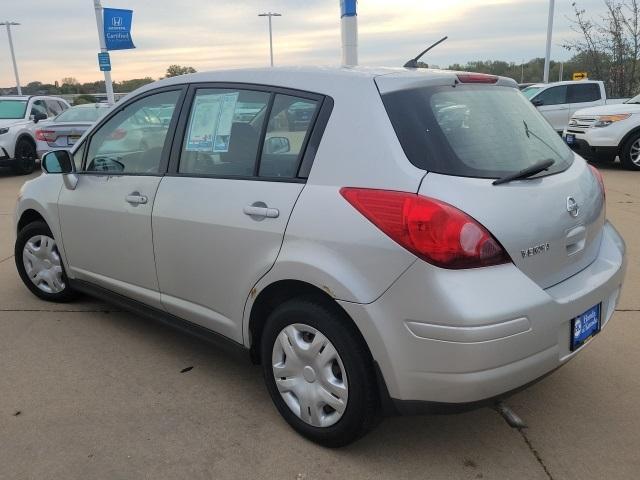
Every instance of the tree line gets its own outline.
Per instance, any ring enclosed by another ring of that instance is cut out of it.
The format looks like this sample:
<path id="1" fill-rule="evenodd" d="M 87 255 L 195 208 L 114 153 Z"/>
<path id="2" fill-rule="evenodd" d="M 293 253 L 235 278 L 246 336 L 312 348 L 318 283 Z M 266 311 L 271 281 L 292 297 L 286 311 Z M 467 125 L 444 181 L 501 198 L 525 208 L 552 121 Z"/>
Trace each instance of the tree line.
<path id="1" fill-rule="evenodd" d="M 87 101 L 91 101 L 91 95 L 106 92 L 104 80 L 81 83 L 72 77 L 66 77 L 53 83 L 45 83 L 38 81 L 33 81 L 22 87 L 23 94 L 30 95 L 54 95 L 79 94 L 87 97 Z M 147 77 L 131 79 L 118 82 L 113 82 L 113 88 L 115 93 L 128 93 L 142 86 L 158 80 L 148 76 Z M 190 73 L 195 73 L 196 71 L 193 67 L 176 65 L 171 65 L 166 69 L 166 74 L 163 78 L 167 78 Z"/>

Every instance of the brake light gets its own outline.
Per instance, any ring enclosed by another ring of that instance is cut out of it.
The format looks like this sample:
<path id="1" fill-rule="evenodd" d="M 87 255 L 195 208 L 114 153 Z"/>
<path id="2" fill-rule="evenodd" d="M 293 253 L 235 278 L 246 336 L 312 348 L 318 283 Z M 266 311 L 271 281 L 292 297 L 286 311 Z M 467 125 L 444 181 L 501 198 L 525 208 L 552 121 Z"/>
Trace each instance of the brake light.
<path id="1" fill-rule="evenodd" d="M 464 83 L 473 83 L 490 84 L 496 84 L 499 78 L 497 76 L 485 74 L 473 73 L 462 73 L 457 75 L 459 82 Z"/>
<path id="2" fill-rule="evenodd" d="M 588 165 L 591 171 L 591 172 L 597 181 L 600 187 L 603 198 L 606 198 L 606 194 L 604 182 L 603 177 L 600 171 L 592 165 Z"/>
<path id="3" fill-rule="evenodd" d="M 38 129 L 40 130 L 36 130 L 35 134 L 36 140 L 41 141 L 50 142 L 54 142 L 56 139 L 55 131 L 49 130 L 42 130 Z"/>
<path id="4" fill-rule="evenodd" d="M 114 130 L 110 136 L 109 138 L 112 140 L 121 140 L 126 137 L 127 134 L 126 130 L 122 129 L 123 128 L 119 128 L 115 130 Z"/>
<path id="5" fill-rule="evenodd" d="M 489 231 L 469 215 L 450 205 L 435 199 L 403 192 L 345 187 L 339 191 L 349 203 L 393 240 L 420 258 L 436 266 L 449 269 L 460 269 L 481 267 L 502 264 L 511 262 L 510 257 Z"/>

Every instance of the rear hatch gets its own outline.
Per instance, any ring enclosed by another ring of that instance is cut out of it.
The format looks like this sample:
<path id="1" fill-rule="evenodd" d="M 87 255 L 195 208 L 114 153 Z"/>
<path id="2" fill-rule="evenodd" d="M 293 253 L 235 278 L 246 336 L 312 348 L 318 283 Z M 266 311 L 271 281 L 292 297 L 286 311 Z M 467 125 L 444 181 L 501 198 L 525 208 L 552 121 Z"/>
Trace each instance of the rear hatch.
<path id="1" fill-rule="evenodd" d="M 546 288 L 558 283 L 587 267 L 598 255 L 605 215 L 603 193 L 597 179 L 583 160 L 574 154 L 545 120 L 517 89 L 494 77 L 472 76 L 452 76 L 436 85 L 419 85 L 414 79 L 403 88 L 398 80 L 385 84 L 385 77 L 379 77 L 377 81 L 386 109 L 407 157 L 416 166 L 428 172 L 419 189 L 419 194 L 447 202 L 470 215 L 487 228 L 504 248 L 518 268 L 541 287 Z M 494 186 L 493 181 L 513 174 L 545 160 L 554 160 L 551 168 L 529 177 Z M 460 82 L 469 79 L 471 83 Z"/>

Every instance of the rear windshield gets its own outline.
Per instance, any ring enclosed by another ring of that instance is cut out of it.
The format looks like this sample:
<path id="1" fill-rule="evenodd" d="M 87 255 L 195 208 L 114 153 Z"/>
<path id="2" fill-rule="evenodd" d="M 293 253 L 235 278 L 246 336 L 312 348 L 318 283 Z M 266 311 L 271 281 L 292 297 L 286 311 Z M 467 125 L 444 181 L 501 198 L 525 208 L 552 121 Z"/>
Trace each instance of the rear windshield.
<path id="1" fill-rule="evenodd" d="M 416 167 L 437 173 L 459 176 L 483 178 L 499 178 L 519 171 L 546 159 L 553 159 L 556 163 L 540 176 L 560 172 L 569 167 L 573 160 L 573 154 L 549 124 L 516 88 L 482 85 L 458 85 L 454 86 L 426 87 L 391 92 L 383 95 L 383 101 L 397 135 L 408 158 Z"/>
<path id="2" fill-rule="evenodd" d="M 92 107 L 73 107 L 64 111 L 56 117 L 55 122 L 95 122 L 108 111 L 108 108 L 90 106 Z"/>

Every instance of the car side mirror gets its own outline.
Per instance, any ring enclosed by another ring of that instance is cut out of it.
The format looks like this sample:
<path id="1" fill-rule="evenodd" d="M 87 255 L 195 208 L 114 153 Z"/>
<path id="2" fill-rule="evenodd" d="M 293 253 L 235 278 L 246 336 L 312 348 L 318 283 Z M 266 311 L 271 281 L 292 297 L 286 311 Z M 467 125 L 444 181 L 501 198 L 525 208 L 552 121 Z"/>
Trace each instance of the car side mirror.
<path id="1" fill-rule="evenodd" d="M 46 120 L 48 118 L 46 114 L 41 112 L 40 112 L 33 114 L 33 119 L 34 123 L 37 123 L 42 120 Z"/>
<path id="2" fill-rule="evenodd" d="M 75 172 L 75 166 L 69 150 L 55 150 L 47 153 L 43 156 L 41 164 L 42 164 L 42 168 L 46 173 L 53 174 L 67 174 Z"/>
<path id="3" fill-rule="evenodd" d="M 266 154 L 282 154 L 290 152 L 290 143 L 288 138 L 284 137 L 271 137 L 266 140 L 265 151 Z"/>
<path id="4" fill-rule="evenodd" d="M 538 107 L 544 105 L 544 103 L 543 101 L 538 99 L 535 99 L 530 102 L 536 107 Z"/>
<path id="5" fill-rule="evenodd" d="M 42 157 L 41 166 L 43 171 L 48 174 L 62 174 L 65 186 L 70 190 L 74 190 L 76 187 L 79 180 L 78 176 L 76 174 L 75 164 L 71 153 L 67 150 L 55 150 L 47 153 Z"/>

